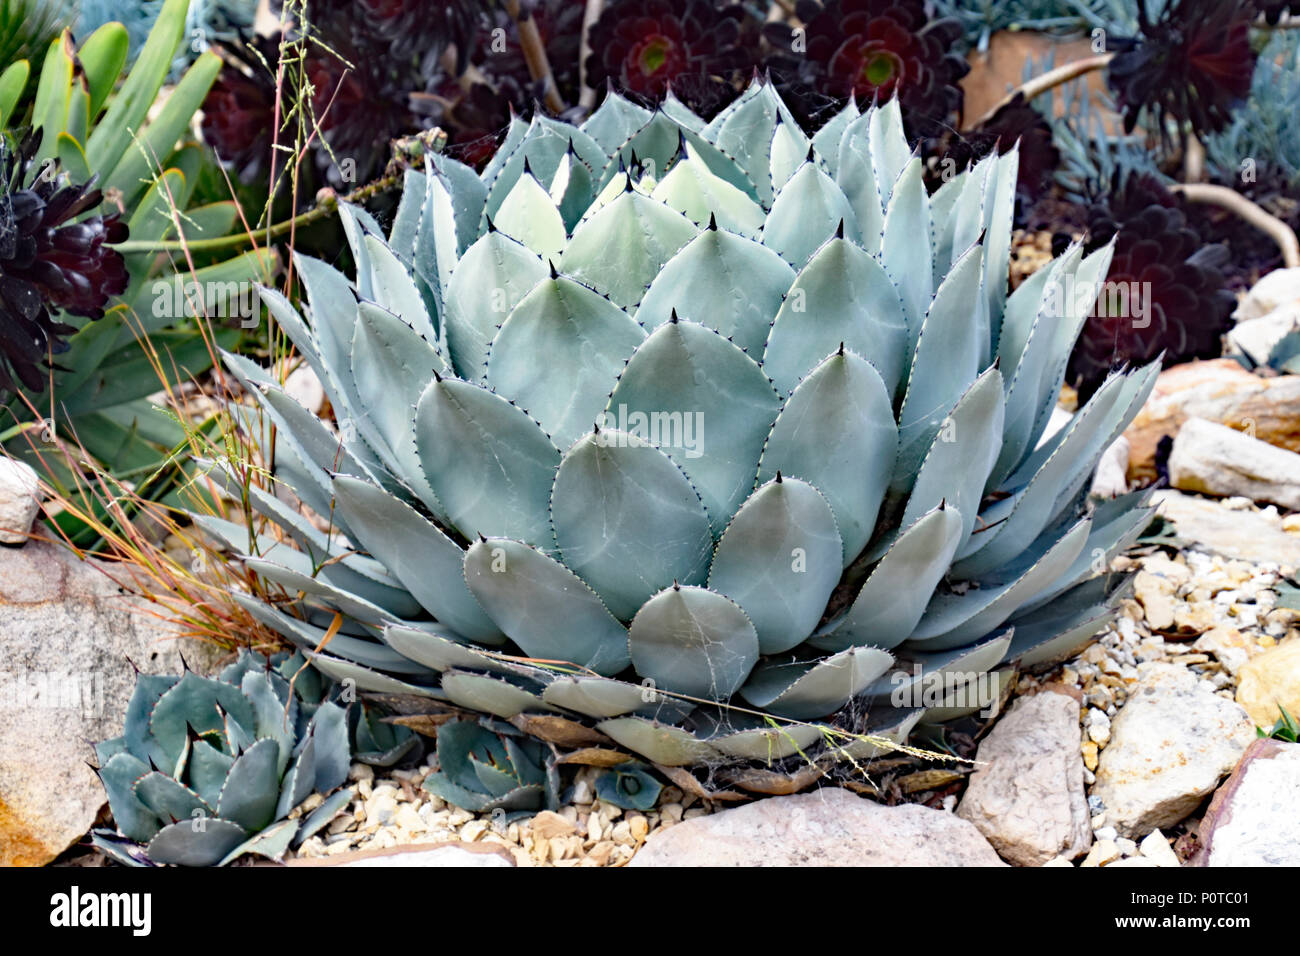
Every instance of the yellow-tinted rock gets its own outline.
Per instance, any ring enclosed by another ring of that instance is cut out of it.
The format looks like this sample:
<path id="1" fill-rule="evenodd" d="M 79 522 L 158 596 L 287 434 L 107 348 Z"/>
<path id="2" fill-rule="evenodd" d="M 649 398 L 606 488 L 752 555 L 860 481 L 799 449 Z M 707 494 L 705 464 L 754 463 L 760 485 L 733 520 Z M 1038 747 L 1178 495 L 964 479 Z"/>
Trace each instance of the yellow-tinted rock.
<path id="1" fill-rule="evenodd" d="M 1241 667 L 1238 676 L 1237 702 L 1245 709 L 1257 726 L 1270 730 L 1280 715 L 1279 703 L 1300 719 L 1300 641 L 1289 640 L 1260 654 Z"/>

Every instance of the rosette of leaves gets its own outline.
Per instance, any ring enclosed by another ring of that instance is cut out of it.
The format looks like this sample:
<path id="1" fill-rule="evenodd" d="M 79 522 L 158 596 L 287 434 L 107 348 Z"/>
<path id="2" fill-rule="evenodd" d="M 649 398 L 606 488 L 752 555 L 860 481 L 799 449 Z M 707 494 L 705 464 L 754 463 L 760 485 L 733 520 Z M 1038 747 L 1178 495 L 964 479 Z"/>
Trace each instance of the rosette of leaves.
<path id="1" fill-rule="evenodd" d="M 51 356 L 69 350 L 64 337 L 78 330 L 54 317 L 63 312 L 93 320 L 103 318 L 108 300 L 126 290 L 127 274 L 123 258 L 110 246 L 127 238 L 127 228 L 116 215 L 85 214 L 100 206 L 102 195 L 89 183 L 68 183 L 60 177 L 33 173 L 33 161 L 42 139 L 40 132 L 26 133 L 12 149 L 7 139 L 0 138 L 0 179 L 5 187 L 0 199 L 0 357 L 0 398 L 22 386 L 37 392 L 42 391 Z"/>
<path id="2" fill-rule="evenodd" d="M 1170 125 L 1181 131 L 1187 126 L 1199 136 L 1222 129 L 1231 122 L 1233 109 L 1248 96 L 1256 58 L 1249 33 L 1256 12 L 1253 3 L 1233 0 L 1171 0 L 1163 3 L 1141 0 L 1138 7 L 1138 30 L 1135 36 L 1107 40 L 1118 52 L 1108 67 L 1107 78 L 1123 116 L 1126 131 L 1131 132 L 1145 111 L 1151 124 L 1163 136 Z"/>
<path id="3" fill-rule="evenodd" d="M 36 420 L 29 404 L 41 409 L 64 439 L 75 441 L 116 474 L 141 482 L 140 493 L 161 498 L 172 491 L 176 474 L 159 470 L 164 458 L 187 439 L 184 428 L 156 410 L 147 398 L 163 387 L 157 369 L 140 343 L 148 335 L 172 384 L 199 374 L 211 366 L 212 351 L 201 330 L 185 316 L 186 289 L 203 289 L 203 303 L 212 314 L 228 315 L 241 283 L 266 280 L 275 272 L 277 257 L 270 249 L 227 258 L 195 252 L 193 273 L 183 255 L 175 260 L 143 249 L 175 237 L 178 220 L 188 241 L 223 237 L 235 229 L 238 218 L 234 202 L 191 203 L 207 157 L 199 146 L 184 141 L 188 127 L 221 65 L 213 53 L 200 56 L 157 111 L 151 110 L 176 51 L 183 41 L 187 0 L 168 0 L 135 64 L 125 72 L 129 39 L 122 24 L 105 24 L 77 48 L 67 32 L 49 47 L 39 71 L 33 104 L 19 116 L 15 92 L 32 72 L 26 60 L 13 63 L 0 74 L 0 121 L 10 130 L 25 125 L 41 131 L 40 145 L 32 156 L 32 175 L 54 182 L 90 183 L 102 193 L 103 204 L 77 210 L 80 225 L 100 216 L 117 216 L 127 225 L 134 247 L 122 246 L 128 282 L 97 321 L 81 318 L 87 312 L 65 307 L 53 320 L 69 327 L 66 350 L 60 351 L 50 387 L 42 394 L 28 385 L 26 397 L 13 397 L 4 408 L 10 424 Z M 75 478 L 50 453 L 37 458 L 27 438 L 9 441 L 8 452 L 28 459 L 64 491 L 76 487 Z M 232 348 L 242 332 L 227 326 L 216 331 L 217 343 Z"/>
<path id="4" fill-rule="evenodd" d="M 1013 99 L 999 108 L 993 115 L 972 129 L 964 131 L 950 144 L 944 156 L 944 160 L 951 160 L 956 168 L 961 168 L 996 151 L 1001 155 L 1018 146 L 1020 161 L 1017 189 L 1019 199 L 1026 205 L 1031 205 L 1049 191 L 1055 183 L 1055 174 L 1060 164 L 1061 154 L 1054 141 L 1052 127 L 1041 112 L 1025 100 L 1023 93 L 1017 93 Z"/>
<path id="5" fill-rule="evenodd" d="M 962 111 L 963 95 L 958 82 L 970 68 L 956 47 L 962 34 L 960 22 L 950 19 L 929 19 L 923 0 L 800 0 L 794 11 L 802 25 L 798 32 L 785 22 L 768 23 L 763 32 L 774 52 L 767 61 L 771 74 L 791 104 L 808 121 L 828 115 L 828 107 L 852 98 L 862 103 L 898 98 L 910 133 L 921 136 L 940 135 Z"/>
<path id="6" fill-rule="evenodd" d="M 1235 297 L 1226 287 L 1224 272 L 1229 258 L 1226 246 L 1207 243 L 1189 221 L 1177 198 L 1154 177 L 1132 176 L 1105 201 L 1090 208 L 1088 220 L 1089 243 L 1094 247 L 1114 242 L 1115 253 L 1106 278 L 1110 287 L 1126 294 L 1149 297 L 1148 314 L 1139 316 L 1133 306 L 1106 311 L 1104 295 L 1088 317 L 1070 362 L 1068 378 L 1084 400 L 1093 394 L 1113 368 L 1154 361 L 1162 356 L 1166 366 L 1222 354 L 1221 336 L 1231 328 Z"/>
<path id="7" fill-rule="evenodd" d="M 674 103 L 653 113 L 613 94 L 581 128 L 543 117 L 516 122 L 482 175 L 439 155 L 411 173 L 390 232 L 358 207 L 340 210 L 358 270 L 351 280 L 321 261 L 298 257 L 308 313 L 267 289 L 266 306 L 322 380 L 337 418 L 337 431 L 295 403 L 263 368 L 234 354 L 225 359 L 275 425 L 274 475 L 315 513 L 333 518 L 327 533 L 271 493 L 252 492 L 250 505 L 284 527 L 292 542 L 249 538 L 245 527 L 196 518 L 291 600 L 277 606 L 235 596 L 257 618 L 295 643 L 320 671 L 365 691 L 508 718 L 536 715 L 585 725 L 655 765 L 867 757 L 883 744 L 867 728 L 899 740 L 917 723 L 971 711 L 954 693 L 927 715 L 905 688 L 949 674 L 1009 673 L 1078 648 L 1109 618 L 1113 581 L 1092 572 L 1141 530 L 1150 513 L 1132 496 L 1094 508 L 1086 499 L 1089 475 L 1103 451 L 1138 411 L 1155 380 L 1155 365 L 1111 375 L 1065 430 L 1038 446 L 1091 300 L 1060 289 L 1093 288 L 1110 267 L 1109 246 L 1086 256 L 1078 245 L 1008 295 L 1007 279 L 1018 153 L 986 158 L 929 196 L 895 99 L 861 113 L 852 102 L 810 138 L 770 84 L 757 82 L 709 123 Z"/>
<path id="8" fill-rule="evenodd" d="M 529 815 L 543 809 L 558 809 L 558 775 L 553 758 L 548 760 L 542 743 L 527 738 L 514 728 L 496 721 L 459 720 L 444 724 L 438 729 L 436 747 L 439 769 L 424 779 L 423 788 L 455 806 L 474 812 L 505 811 L 507 815 Z"/>
<path id="9" fill-rule="evenodd" d="M 347 779 L 350 757 L 345 709 L 329 701 L 311 705 L 297 697 L 290 680 L 261 655 L 245 652 L 215 678 L 205 678 L 187 670 L 181 677 L 140 675 L 126 714 L 123 736 L 96 745 L 99 770 L 117 829 L 92 831 L 92 842 L 120 863 L 137 866 L 168 864 L 187 866 L 225 865 L 249 853 L 277 859 L 330 822 L 352 797 L 351 789 L 337 790 Z M 325 802 L 309 813 L 292 819 L 289 814 L 315 792 L 326 796 Z"/>
<path id="10" fill-rule="evenodd" d="M 711 115 L 735 98 L 758 64 L 759 25 L 742 4 L 720 5 L 712 0 L 612 0 L 591 29 L 589 42 L 592 50 L 586 64 L 588 83 L 599 90 L 607 85 L 652 106 L 665 98 L 670 88 L 679 100 L 700 114 Z"/>
<path id="11" fill-rule="evenodd" d="M 1087 13 L 1102 4 L 1097 0 L 935 0 L 936 11 L 942 16 L 956 19 L 962 26 L 967 44 L 981 52 L 986 51 L 992 34 L 1005 30 L 1028 30 L 1058 34 L 1071 34 L 1083 32 L 1088 23 Z"/>

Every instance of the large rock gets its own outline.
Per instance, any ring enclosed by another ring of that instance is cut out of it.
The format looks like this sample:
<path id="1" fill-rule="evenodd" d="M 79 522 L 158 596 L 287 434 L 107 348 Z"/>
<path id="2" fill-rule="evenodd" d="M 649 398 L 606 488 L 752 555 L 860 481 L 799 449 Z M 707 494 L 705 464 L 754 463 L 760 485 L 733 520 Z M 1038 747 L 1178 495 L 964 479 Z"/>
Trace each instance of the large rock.
<path id="1" fill-rule="evenodd" d="M 353 851 L 325 858 L 299 858 L 288 861 L 288 866 L 326 867 L 478 868 L 513 867 L 517 865 L 511 853 L 500 845 L 489 843 L 446 842 L 426 845 L 417 844 L 380 850 Z"/>
<path id="2" fill-rule="evenodd" d="M 1125 433 L 1130 443 L 1128 474 L 1130 481 L 1152 480 L 1157 476 L 1155 461 L 1157 444 L 1163 436 L 1176 437 L 1184 421 L 1195 416 L 1244 431 L 1269 444 L 1300 453 L 1300 376 L 1288 375 L 1264 379 L 1247 371 L 1233 358 L 1179 364 L 1161 372 L 1150 397 Z"/>
<path id="3" fill-rule="evenodd" d="M 1107 822 L 1122 836 L 1138 839 L 1153 830 L 1175 824 L 1190 814 L 1232 768 L 1255 737 L 1254 725 L 1240 705 L 1218 696 L 1187 669 L 1173 664 L 1151 663 L 1140 665 L 1138 685 L 1112 723 L 1109 745 L 1102 751 L 1091 795 L 1103 803 Z"/>
<path id="4" fill-rule="evenodd" d="M 1041 866 L 1059 855 L 1071 859 L 1087 851 L 1092 839 L 1091 818 L 1084 790 L 1084 771 L 1079 742 L 1079 703 L 1068 695 L 1046 692 L 1020 699 L 980 743 L 975 770 L 956 815 L 973 823 L 1003 858 L 1020 866 Z"/>
<path id="5" fill-rule="evenodd" d="M 1262 738 L 1252 744 L 1229 779 L 1216 794 L 1199 829 L 1201 847 L 1194 861 L 1196 865 L 1216 867 L 1227 866 L 1300 866 L 1300 763 L 1300 745 Z"/>
<path id="6" fill-rule="evenodd" d="M 94 756 L 88 743 L 120 734 L 123 714 L 135 683 L 133 663 L 145 672 L 180 672 L 182 647 L 195 647 L 200 655 L 207 649 L 197 644 L 178 645 L 173 633 L 126 594 L 98 567 L 55 545 L 35 540 L 18 550 L 0 548 L 0 738 L 0 865 L 41 865 L 57 856 L 89 830 L 106 797 L 88 762 Z"/>
<path id="7" fill-rule="evenodd" d="M 25 542 L 40 509 L 39 479 L 30 465 L 5 456 L 0 451 L 0 545 L 13 545 Z"/>
<path id="8" fill-rule="evenodd" d="M 1233 315 L 1240 321 L 1255 319 L 1275 312 L 1280 309 L 1291 307 L 1300 308 L 1300 268 L 1275 269 L 1260 279 L 1240 301 Z"/>
<path id="9" fill-rule="evenodd" d="M 1222 497 L 1243 496 L 1256 501 L 1275 503 L 1291 510 L 1300 510 L 1300 454 L 1276 447 L 1235 429 L 1200 418 L 1190 418 L 1183 425 L 1175 439 L 1169 461 L 1170 484 L 1180 490 L 1205 493 Z"/>
<path id="10" fill-rule="evenodd" d="M 835 787 L 799 795 L 770 798 L 687 821 L 652 835 L 628 865 L 642 867 L 705 866 L 1005 866 L 975 826 L 949 813 L 913 804 L 888 807 Z"/>
<path id="11" fill-rule="evenodd" d="M 1238 672 L 1237 702 L 1243 707 L 1256 725 L 1267 730 L 1271 729 L 1281 715 L 1279 705 L 1294 717 L 1300 720 L 1300 640 L 1291 639 L 1260 654 L 1242 665 Z"/>
<path id="12" fill-rule="evenodd" d="M 1231 511 L 1216 501 L 1189 495 L 1173 490 L 1159 490 L 1152 495 L 1151 502 L 1158 505 L 1160 516 L 1173 523 L 1179 537 L 1208 551 L 1255 563 L 1269 562 L 1300 567 L 1300 537 L 1284 532 L 1280 518 L 1247 511 Z"/>

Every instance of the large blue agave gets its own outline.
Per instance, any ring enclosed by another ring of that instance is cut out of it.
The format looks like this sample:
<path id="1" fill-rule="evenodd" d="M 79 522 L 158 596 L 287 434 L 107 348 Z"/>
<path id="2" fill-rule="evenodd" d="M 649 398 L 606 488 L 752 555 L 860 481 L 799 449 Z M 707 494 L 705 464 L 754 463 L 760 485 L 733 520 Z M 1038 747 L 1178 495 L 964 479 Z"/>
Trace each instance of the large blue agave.
<path id="1" fill-rule="evenodd" d="M 306 320 L 276 291 L 262 293 L 270 311 L 324 383 L 340 426 L 337 432 L 293 402 L 264 370 L 237 356 L 226 357 L 277 429 L 275 476 L 334 529 L 326 534 L 277 497 L 253 491 L 252 504 L 285 530 L 296 546 L 202 519 L 293 599 L 277 608 L 241 597 L 260 619 L 306 651 L 320 671 L 367 691 L 418 696 L 552 730 L 579 721 L 659 765 L 868 755 L 916 725 L 974 709 L 955 694 L 906 708 L 891 693 L 938 676 L 1002 673 L 1078 649 L 1107 621 L 1115 583 L 1095 573 L 1139 532 L 1150 513 L 1131 497 L 1097 506 L 1086 500 L 1090 471 L 1151 390 L 1156 367 L 1112 375 L 1067 427 L 1040 444 L 1076 336 L 1092 302 L 1069 291 L 1094 288 L 1109 266 L 1109 247 L 1085 258 L 1078 246 L 1006 295 L 1017 154 L 987 158 L 928 196 L 896 104 L 843 111 L 810 139 L 768 84 L 757 83 L 709 124 L 670 99 L 654 114 L 613 95 L 579 129 L 542 116 L 515 123 L 482 175 L 441 156 L 409 175 L 389 237 L 363 209 L 341 210 L 358 270 L 353 281 L 313 258 L 296 263 L 310 305 Z"/>

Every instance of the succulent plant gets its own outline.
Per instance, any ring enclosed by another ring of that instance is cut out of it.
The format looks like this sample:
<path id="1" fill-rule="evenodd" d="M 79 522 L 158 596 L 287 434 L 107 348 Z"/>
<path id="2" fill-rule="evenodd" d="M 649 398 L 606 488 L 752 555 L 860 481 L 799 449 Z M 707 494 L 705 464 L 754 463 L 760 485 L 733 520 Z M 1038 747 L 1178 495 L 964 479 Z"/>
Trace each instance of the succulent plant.
<path id="1" fill-rule="evenodd" d="M 809 139 L 770 84 L 758 82 L 708 124 L 670 99 L 654 114 L 613 94 L 580 129 L 543 117 L 517 122 L 482 175 L 439 155 L 411 173 L 388 238 L 364 209 L 340 209 L 359 269 L 353 282 L 321 261 L 298 257 L 308 317 L 273 289 L 262 292 L 269 310 L 321 378 L 337 416 L 338 432 L 296 404 L 263 368 L 237 355 L 225 358 L 275 427 L 274 476 L 331 527 L 328 534 L 274 495 L 254 489 L 249 502 L 289 536 L 250 540 L 245 527 L 195 518 L 286 596 L 277 606 L 237 595 L 250 612 L 291 641 L 325 674 L 368 692 L 420 698 L 505 719 L 532 715 L 585 724 L 656 765 L 869 754 L 880 741 L 830 739 L 872 728 L 900 739 L 917 721 L 963 713 L 955 688 L 925 715 L 907 689 L 1043 660 L 1083 645 L 1110 614 L 1103 560 L 1138 534 L 1149 514 L 1132 496 L 1092 508 L 1086 499 L 1089 472 L 1153 387 L 1155 366 L 1111 375 L 1069 427 L 1039 446 L 1074 341 L 1112 255 L 1109 246 L 1085 257 L 1079 244 L 1007 296 L 1017 152 L 988 157 L 929 197 L 894 99 L 862 113 L 851 103 Z"/>
<path id="2" fill-rule="evenodd" d="M 696 111 L 711 114 L 736 96 L 737 80 L 746 81 L 758 61 L 758 24 L 741 4 L 720 5 L 714 0 L 612 0 L 592 27 L 590 38 L 591 53 L 586 64 L 588 82 L 598 89 L 608 83 L 624 94 L 655 104 L 672 89 L 678 98 Z"/>
<path id="3" fill-rule="evenodd" d="M 126 714 L 123 736 L 96 745 L 100 774 L 118 831 L 93 831 L 93 841 L 118 861 L 130 865 L 171 864 L 189 866 L 224 865 L 248 853 L 277 858 L 328 823 L 351 798 L 351 790 L 334 791 L 345 782 L 350 764 L 346 710 L 332 702 L 312 703 L 299 697 L 292 682 L 298 668 L 281 657 L 284 674 L 263 656 L 245 651 L 215 678 L 204 678 L 189 670 L 179 677 L 140 675 Z M 312 812 L 290 819 L 290 813 L 315 792 L 328 797 Z"/>
<path id="4" fill-rule="evenodd" d="M 457 807 L 475 812 L 505 811 L 508 816 L 515 814 L 526 815 L 545 808 L 558 808 L 558 779 L 553 762 L 547 763 L 541 743 L 523 737 L 519 731 L 492 721 L 487 727 L 475 721 L 461 720 L 443 724 L 437 732 L 438 770 L 425 778 L 423 788 Z"/>
<path id="5" fill-rule="evenodd" d="M 897 97 L 902 104 L 909 132 L 930 137 L 943 132 L 962 109 L 963 95 L 959 83 L 970 67 L 955 47 L 962 34 L 961 24 L 953 19 L 929 19 L 924 0 L 799 0 L 795 12 L 803 25 L 800 33 L 781 21 L 766 25 L 764 34 L 775 51 L 767 62 L 772 75 L 801 114 L 809 121 L 826 115 L 826 107 L 853 98 L 865 103 Z"/>
<path id="6" fill-rule="evenodd" d="M 14 148 L 0 135 L 0 286 L 0 398 L 22 386 L 37 392 L 45 390 L 41 366 L 48 368 L 52 355 L 68 351 L 66 337 L 78 329 L 56 318 L 62 310 L 82 318 L 101 319 L 110 298 L 126 291 L 127 272 L 123 257 L 110 246 L 126 239 L 128 230 L 118 215 L 97 215 L 102 197 L 92 182 L 70 183 L 50 174 L 51 167 L 32 168 L 43 136 L 39 131 L 25 134 Z"/>
<path id="7" fill-rule="evenodd" d="M 1067 378 L 1085 400 L 1100 386 L 1112 369 L 1134 363 L 1148 363 L 1161 357 L 1168 366 L 1198 358 L 1214 358 L 1222 353 L 1221 336 L 1231 328 L 1235 297 L 1225 286 L 1224 270 L 1229 258 L 1226 246 L 1208 243 L 1190 223 L 1177 197 L 1153 177 L 1137 175 L 1128 177 L 1106 200 L 1093 205 L 1088 212 L 1089 245 L 1095 247 L 1114 242 L 1115 251 L 1106 280 L 1112 288 L 1150 297 L 1143 315 L 1136 315 L 1133 309 L 1109 311 L 1099 302 L 1087 319 L 1069 364 Z"/>
<path id="8" fill-rule="evenodd" d="M 1137 35 L 1112 41 L 1119 49 L 1106 74 L 1123 115 L 1126 131 L 1133 131 L 1144 108 L 1162 136 L 1166 123 L 1189 124 L 1198 135 L 1223 129 L 1231 120 L 1232 108 L 1247 97 L 1257 56 L 1250 43 L 1250 27 L 1256 12 L 1252 3 L 1239 0 L 1139 0 Z"/>

